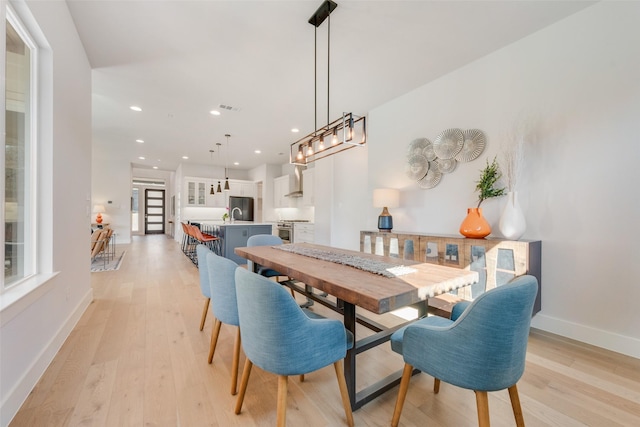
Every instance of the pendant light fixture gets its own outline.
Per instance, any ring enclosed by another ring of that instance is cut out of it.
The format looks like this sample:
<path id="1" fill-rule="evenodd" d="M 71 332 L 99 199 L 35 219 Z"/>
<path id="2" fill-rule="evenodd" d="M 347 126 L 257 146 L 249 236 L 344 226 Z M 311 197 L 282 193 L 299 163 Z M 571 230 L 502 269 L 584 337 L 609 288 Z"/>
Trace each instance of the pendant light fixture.
<path id="1" fill-rule="evenodd" d="M 225 163 L 225 182 L 224 189 L 225 191 L 229 191 L 230 189 L 228 175 L 228 169 L 227 171 L 228 164 L 229 144 L 229 139 L 231 135 L 229 134 L 225 134 L 225 135 L 227 142 L 227 147 Z"/>
<path id="2" fill-rule="evenodd" d="M 214 195 L 215 193 L 214 189 L 214 185 L 213 182 L 212 182 L 209 195 Z M 214 150 L 209 150 L 211 158 L 212 158 L 212 156 L 214 152 Z"/>
<path id="3" fill-rule="evenodd" d="M 339 6 L 333 0 L 325 0 L 308 21 L 314 27 L 314 123 L 315 131 L 291 144 L 290 149 L 290 163 L 294 164 L 303 165 L 329 156 L 353 147 L 366 145 L 366 118 L 362 116 L 357 116 L 350 112 L 348 113 L 343 112 L 342 116 L 330 123 L 330 43 L 331 13 Z M 318 128 L 317 123 L 317 29 L 328 17 L 327 44 L 327 125 Z M 326 139 L 331 140 L 330 144 L 325 142 Z"/>
<path id="4" fill-rule="evenodd" d="M 219 180 L 218 182 L 216 191 L 219 193 L 221 193 L 222 192 L 221 183 Z M 216 143 L 216 144 L 218 151 L 218 156 L 220 155 L 221 149 L 221 143 Z M 226 172 L 226 164 L 225 166 L 225 174 Z"/>

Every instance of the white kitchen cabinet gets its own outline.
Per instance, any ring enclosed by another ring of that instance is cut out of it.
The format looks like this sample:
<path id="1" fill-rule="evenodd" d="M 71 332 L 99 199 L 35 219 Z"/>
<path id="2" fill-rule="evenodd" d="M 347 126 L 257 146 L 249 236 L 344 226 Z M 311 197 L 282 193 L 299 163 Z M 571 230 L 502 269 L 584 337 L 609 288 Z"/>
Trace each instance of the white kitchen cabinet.
<path id="1" fill-rule="evenodd" d="M 297 222 L 293 224 L 294 229 L 293 238 L 293 243 L 315 243 L 314 224 L 306 223 L 297 223 Z"/>
<path id="2" fill-rule="evenodd" d="M 187 177 L 185 180 L 185 193 L 187 196 L 185 200 L 185 206 L 194 207 L 223 207 L 227 206 L 227 198 L 224 192 L 217 192 L 217 185 L 219 180 L 223 186 L 224 184 L 224 179 L 211 179 L 192 177 Z M 212 184 L 214 189 L 214 195 L 210 194 Z"/>
<path id="3" fill-rule="evenodd" d="M 314 197 L 314 169 L 307 169 L 302 171 L 303 183 L 303 194 L 302 198 L 304 206 L 314 206 L 315 202 Z"/>
<path id="4" fill-rule="evenodd" d="M 187 196 L 185 200 L 185 206 L 206 206 L 207 202 L 207 184 L 206 180 L 195 178 L 185 178 L 185 192 Z"/>
<path id="5" fill-rule="evenodd" d="M 293 185 L 294 175 L 285 175 L 280 177 L 274 178 L 274 208 L 293 207 L 292 201 L 290 197 L 286 197 L 287 194 L 289 194 Z"/>
<path id="6" fill-rule="evenodd" d="M 235 196 L 257 198 L 257 184 L 251 181 L 233 180 L 229 180 L 230 186 L 229 196 Z"/>

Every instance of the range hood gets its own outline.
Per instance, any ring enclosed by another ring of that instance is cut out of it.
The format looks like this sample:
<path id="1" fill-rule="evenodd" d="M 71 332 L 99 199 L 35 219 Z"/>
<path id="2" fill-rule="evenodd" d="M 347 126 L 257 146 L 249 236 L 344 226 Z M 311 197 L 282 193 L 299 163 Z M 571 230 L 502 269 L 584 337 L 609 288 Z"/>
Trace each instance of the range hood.
<path id="1" fill-rule="evenodd" d="M 296 165 L 294 169 L 294 185 L 291 192 L 285 195 L 287 197 L 303 197 L 303 179 L 302 172 L 307 166 Z"/>

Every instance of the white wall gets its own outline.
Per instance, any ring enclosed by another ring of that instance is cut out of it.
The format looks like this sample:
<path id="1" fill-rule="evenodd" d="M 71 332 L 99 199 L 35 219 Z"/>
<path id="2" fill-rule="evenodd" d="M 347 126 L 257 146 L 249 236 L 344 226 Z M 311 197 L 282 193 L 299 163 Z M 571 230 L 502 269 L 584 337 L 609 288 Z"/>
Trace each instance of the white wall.
<path id="1" fill-rule="evenodd" d="M 44 171 L 40 181 L 40 199 L 44 201 L 44 219 L 40 224 L 45 246 L 41 247 L 41 273 L 59 273 L 19 301 L 4 309 L 1 314 L 0 345 L 0 425 L 7 425 L 42 374 L 92 299 L 90 280 L 88 241 L 90 236 L 91 152 L 91 77 L 89 64 L 70 16 L 65 2 L 28 1 L 28 5 L 50 47 L 44 53 L 41 64 L 49 70 L 41 84 L 44 95 L 43 101 L 51 107 L 54 115 L 42 117 L 42 143 L 39 160 Z M 22 2 L 15 2 L 20 11 L 27 6 Z"/>
<path id="2" fill-rule="evenodd" d="M 532 320 L 535 327 L 640 358 L 640 312 L 636 307 L 640 297 L 640 261 L 639 237 L 640 197 L 635 185 L 640 177 L 638 170 L 640 122 L 640 51 L 638 51 L 640 2 L 602 2 L 369 112 L 368 182 L 350 190 L 348 196 L 337 192 L 337 184 L 316 209 L 316 217 L 331 223 L 331 243 L 337 246 L 355 246 L 361 229 L 375 229 L 379 209 L 369 207 L 365 226 L 358 226 L 346 212 L 326 213 L 326 205 L 340 210 L 349 195 L 356 200 L 366 193 L 365 206 L 371 206 L 371 191 L 378 186 L 402 188 L 401 207 L 392 210 L 395 229 L 456 235 L 467 210 L 475 201 L 474 186 L 485 161 L 499 154 L 502 136 L 514 125 L 517 115 L 532 117 L 536 134 L 527 147 L 524 174 L 519 191 L 528 226 L 524 238 L 542 240 L 542 311 Z M 421 190 L 404 175 L 407 146 L 416 137 L 434 138 L 447 128 L 480 128 L 488 137 L 487 147 L 480 159 L 461 165 L 432 190 Z M 496 226 L 505 199 L 493 199 L 482 205 L 489 222 Z"/>
<path id="3" fill-rule="evenodd" d="M 108 149 L 109 144 L 93 144 L 91 166 L 92 185 L 91 189 L 92 204 L 103 204 L 107 212 L 103 214 L 103 223 L 108 223 L 117 235 L 117 244 L 124 244 L 131 243 L 131 217 L 130 212 L 132 173 L 131 163 L 123 162 L 118 151 Z M 92 222 L 95 222 L 95 214 L 92 214 Z"/>

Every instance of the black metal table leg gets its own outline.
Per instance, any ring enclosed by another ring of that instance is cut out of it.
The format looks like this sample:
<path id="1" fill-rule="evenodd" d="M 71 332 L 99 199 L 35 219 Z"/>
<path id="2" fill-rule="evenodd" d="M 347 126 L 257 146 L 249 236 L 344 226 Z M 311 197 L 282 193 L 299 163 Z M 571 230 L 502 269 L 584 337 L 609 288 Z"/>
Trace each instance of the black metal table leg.
<path id="1" fill-rule="evenodd" d="M 350 402 L 352 409 L 355 409 L 356 405 L 356 357 L 357 351 L 355 343 L 356 339 L 356 316 L 355 305 L 343 301 L 339 301 L 338 305 L 342 305 L 343 309 L 344 321 L 345 328 L 353 334 L 354 338 L 354 346 L 350 349 L 348 349 L 344 362 L 344 371 Z"/>

